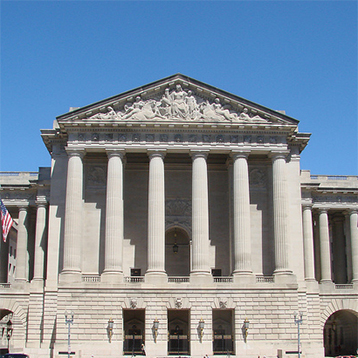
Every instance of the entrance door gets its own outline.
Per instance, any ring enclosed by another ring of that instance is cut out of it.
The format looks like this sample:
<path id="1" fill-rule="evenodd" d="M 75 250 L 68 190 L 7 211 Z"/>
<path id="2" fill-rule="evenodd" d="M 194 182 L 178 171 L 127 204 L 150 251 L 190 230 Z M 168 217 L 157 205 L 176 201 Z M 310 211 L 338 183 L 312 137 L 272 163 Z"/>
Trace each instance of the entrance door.
<path id="1" fill-rule="evenodd" d="M 234 354 L 233 346 L 233 314 L 233 310 L 225 310 L 217 309 L 213 311 L 213 350 L 214 354 Z"/>
<path id="2" fill-rule="evenodd" d="M 331 315 L 326 322 L 324 329 L 324 340 L 325 356 L 354 355 L 356 354 L 358 347 L 358 316 L 356 312 L 345 310 L 340 310 Z"/>
<path id="3" fill-rule="evenodd" d="M 133 356 L 138 354 L 142 354 L 142 344 L 145 344 L 144 335 L 144 326 L 145 310 L 123 310 L 124 334 L 123 353 L 129 355 L 129 354 Z"/>
<path id="4" fill-rule="evenodd" d="M 189 326 L 189 310 L 168 310 L 168 355 L 190 355 L 190 351 Z"/>
<path id="5" fill-rule="evenodd" d="M 189 238 L 186 232 L 179 228 L 175 228 L 170 230 L 166 233 L 165 252 L 165 270 L 169 276 L 189 276 L 190 272 L 190 247 Z"/>

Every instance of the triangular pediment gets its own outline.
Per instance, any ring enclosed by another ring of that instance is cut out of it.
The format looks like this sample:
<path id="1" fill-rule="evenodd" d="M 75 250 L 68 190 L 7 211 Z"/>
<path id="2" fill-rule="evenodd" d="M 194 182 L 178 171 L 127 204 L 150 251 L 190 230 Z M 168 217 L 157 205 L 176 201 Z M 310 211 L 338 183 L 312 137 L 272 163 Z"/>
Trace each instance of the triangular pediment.
<path id="1" fill-rule="evenodd" d="M 116 122 L 130 122 L 166 123 L 170 122 L 194 124 L 201 123 L 220 123 L 224 124 L 235 123 L 245 125 L 264 125 L 297 126 L 298 121 L 282 113 L 265 107 L 196 80 L 180 74 L 171 76 L 84 107 L 76 109 L 56 118 L 59 124 L 78 122 L 110 124 Z"/>

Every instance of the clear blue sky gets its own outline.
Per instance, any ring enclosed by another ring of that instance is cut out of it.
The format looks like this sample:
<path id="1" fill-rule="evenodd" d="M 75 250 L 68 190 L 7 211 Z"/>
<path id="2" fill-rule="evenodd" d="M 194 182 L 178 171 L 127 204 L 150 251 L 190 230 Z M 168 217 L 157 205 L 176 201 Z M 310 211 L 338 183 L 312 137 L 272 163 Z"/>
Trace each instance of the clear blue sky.
<path id="1" fill-rule="evenodd" d="M 41 166 L 50 166 L 50 157 L 40 137 L 40 129 L 52 128 L 54 117 L 67 112 L 70 106 L 81 107 L 176 73 L 181 73 L 270 108 L 281 110 L 300 121 L 299 131 L 313 133 L 309 144 L 302 154 L 302 169 L 310 169 L 312 174 L 358 175 L 357 142 L 357 1 L 288 1 L 1 1 L 1 154 L 0 171 L 35 171 Z"/>

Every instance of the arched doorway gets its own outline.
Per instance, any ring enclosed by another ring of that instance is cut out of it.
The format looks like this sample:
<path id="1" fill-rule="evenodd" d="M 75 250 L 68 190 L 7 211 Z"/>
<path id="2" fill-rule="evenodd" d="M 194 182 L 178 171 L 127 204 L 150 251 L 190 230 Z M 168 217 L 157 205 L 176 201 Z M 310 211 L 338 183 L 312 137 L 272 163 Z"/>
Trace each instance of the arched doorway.
<path id="1" fill-rule="evenodd" d="M 190 272 L 190 243 L 188 234 L 181 228 L 176 227 L 172 228 L 166 232 L 165 247 L 165 268 L 168 276 L 189 276 Z"/>
<path id="2" fill-rule="evenodd" d="M 358 315 L 356 312 L 347 310 L 339 310 L 330 316 L 327 320 L 324 327 L 324 339 L 325 357 L 334 357 L 340 355 L 355 355 L 358 347 Z"/>
<path id="3" fill-rule="evenodd" d="M 10 344 L 10 340 L 12 336 L 13 330 L 13 312 L 6 309 L 0 309 L 0 356 L 9 352 Z"/>

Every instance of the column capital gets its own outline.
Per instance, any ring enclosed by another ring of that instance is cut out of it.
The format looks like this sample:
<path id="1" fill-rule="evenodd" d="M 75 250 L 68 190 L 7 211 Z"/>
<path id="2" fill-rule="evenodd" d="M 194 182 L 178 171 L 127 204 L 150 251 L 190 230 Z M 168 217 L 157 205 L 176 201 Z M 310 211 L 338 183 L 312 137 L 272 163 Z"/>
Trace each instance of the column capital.
<path id="1" fill-rule="evenodd" d="M 46 196 L 37 196 L 35 202 L 38 207 L 46 207 L 48 204 L 48 200 L 47 202 Z"/>
<path id="2" fill-rule="evenodd" d="M 23 204 L 19 204 L 18 207 L 19 212 L 22 211 L 27 211 L 29 207 L 29 203 L 25 203 Z"/>
<path id="3" fill-rule="evenodd" d="M 123 159 L 125 154 L 125 149 L 121 148 L 105 148 L 106 153 L 108 157 L 108 158 L 115 157 L 121 157 L 119 158 Z"/>
<path id="4" fill-rule="evenodd" d="M 327 208 L 318 208 L 318 213 L 320 214 L 324 214 L 324 213 L 328 214 L 328 210 L 330 209 Z"/>
<path id="5" fill-rule="evenodd" d="M 302 211 L 308 210 L 312 211 L 313 205 L 311 202 L 309 203 L 302 203 Z"/>
<path id="6" fill-rule="evenodd" d="M 349 215 L 358 214 L 358 208 L 350 208 L 346 210 L 347 214 Z"/>
<path id="7" fill-rule="evenodd" d="M 166 150 L 164 149 L 148 149 L 147 152 L 147 154 L 150 159 L 155 157 L 159 157 L 163 159 L 166 155 Z"/>
<path id="8" fill-rule="evenodd" d="M 284 159 L 286 160 L 289 153 L 289 151 L 287 150 L 273 150 L 275 151 L 271 151 L 268 155 L 268 157 L 272 159 L 272 161 L 274 161 L 278 159 Z"/>
<path id="9" fill-rule="evenodd" d="M 193 160 L 197 158 L 202 158 L 207 159 L 208 155 L 210 151 L 208 150 L 191 150 L 190 152 L 190 156 L 191 156 Z"/>
<path id="10" fill-rule="evenodd" d="M 238 158 L 243 158 L 247 159 L 251 152 L 250 150 L 244 150 L 240 151 L 238 150 L 234 150 L 230 152 L 230 157 L 234 160 Z"/>
<path id="11" fill-rule="evenodd" d="M 66 152 L 68 156 L 69 157 L 73 157 L 77 156 L 81 158 L 81 159 L 83 158 L 85 153 L 85 149 L 83 147 L 77 148 L 65 147 Z"/>

